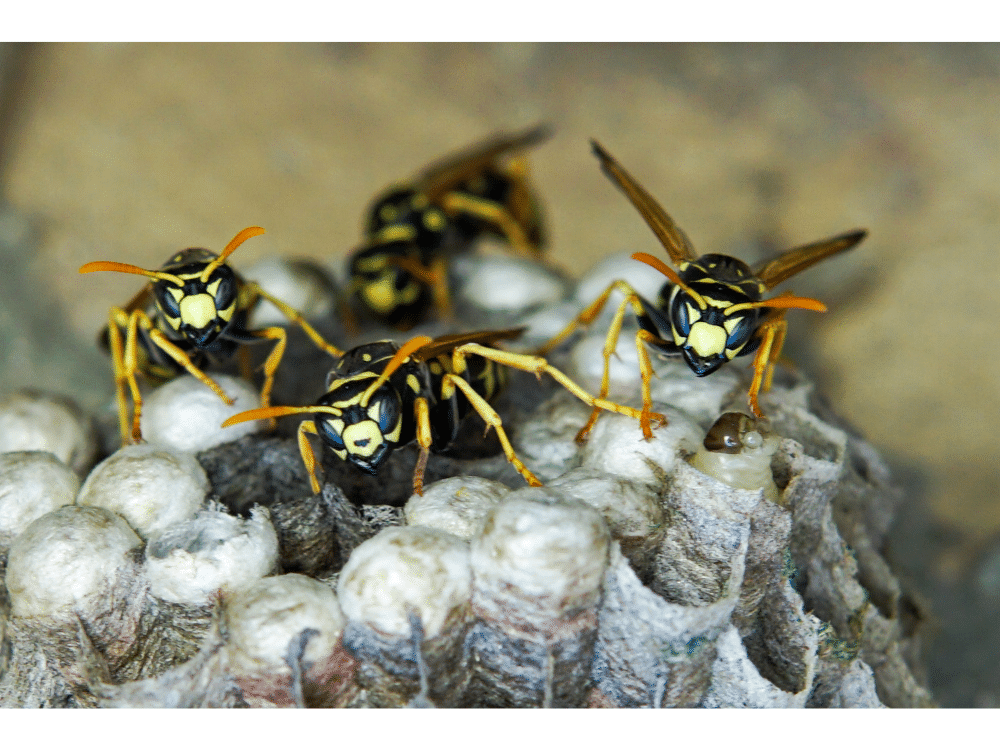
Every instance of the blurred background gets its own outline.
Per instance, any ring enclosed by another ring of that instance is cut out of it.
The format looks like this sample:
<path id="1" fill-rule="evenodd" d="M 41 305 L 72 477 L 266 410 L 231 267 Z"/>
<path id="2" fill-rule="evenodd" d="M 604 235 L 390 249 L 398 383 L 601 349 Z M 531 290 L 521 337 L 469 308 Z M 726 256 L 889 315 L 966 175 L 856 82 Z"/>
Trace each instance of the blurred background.
<path id="1" fill-rule="evenodd" d="M 936 631 L 930 656 L 930 686 L 943 706 L 999 706 L 1000 697 L 1000 463 L 997 459 L 1000 348 L 996 347 L 1000 276 L 994 247 L 1000 234 L 1000 46 L 952 44 L 115 44 L 0 45 L 0 372 L 4 392 L 28 385 L 67 393 L 94 407 L 112 394 L 109 365 L 93 344 L 112 304 L 124 304 L 143 282 L 116 274 L 77 275 L 78 266 L 93 260 L 120 260 L 153 269 L 184 246 L 222 248 L 239 229 L 257 223 L 269 231 L 240 248 L 232 263 L 238 269 L 276 252 L 337 264 L 359 242 L 361 216 L 371 196 L 391 182 L 411 177 L 427 163 L 499 131 L 548 121 L 556 135 L 532 153 L 532 172 L 549 220 L 552 258 L 576 275 L 607 254 L 627 250 L 663 254 L 651 233 L 598 169 L 587 140 L 596 137 L 656 196 L 702 252 L 727 252 L 747 259 L 858 227 L 868 228 L 871 236 L 854 252 L 811 269 L 785 286 L 827 302 L 830 313 L 791 312 L 788 355 L 817 382 L 836 409 L 886 455 L 906 493 L 893 543 L 893 557 L 931 604 Z"/>

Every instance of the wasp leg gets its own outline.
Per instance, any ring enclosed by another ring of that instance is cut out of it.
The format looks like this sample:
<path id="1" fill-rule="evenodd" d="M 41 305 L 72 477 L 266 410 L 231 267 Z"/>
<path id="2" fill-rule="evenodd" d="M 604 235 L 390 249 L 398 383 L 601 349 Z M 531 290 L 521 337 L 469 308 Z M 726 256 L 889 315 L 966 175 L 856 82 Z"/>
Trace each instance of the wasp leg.
<path id="1" fill-rule="evenodd" d="M 142 311 L 133 311 L 132 316 L 139 319 L 139 322 L 147 332 L 152 341 L 193 376 L 218 395 L 221 400 L 228 405 L 233 405 L 234 401 L 227 395 L 218 384 L 197 367 L 193 363 L 188 355 L 173 343 L 153 325 L 148 316 Z M 138 413 L 135 418 L 138 425 Z"/>
<path id="2" fill-rule="evenodd" d="M 316 475 L 317 458 L 310 442 L 307 437 L 307 433 L 315 435 L 318 434 L 314 422 L 308 419 L 300 423 L 297 433 L 298 444 L 303 462 L 309 475 L 311 487 L 315 495 L 321 492 L 321 487 Z"/>
<path id="3" fill-rule="evenodd" d="M 528 237 L 523 227 L 507 209 L 495 203 L 459 193 L 449 193 L 442 198 L 442 205 L 446 212 L 451 214 L 462 212 L 472 215 L 490 224 L 500 231 L 517 252 L 532 257 L 537 256 L 539 250 Z"/>
<path id="4" fill-rule="evenodd" d="M 533 373 L 539 378 L 543 372 L 548 374 L 576 397 L 594 408 L 618 413 L 635 418 L 641 419 L 644 414 L 652 421 L 656 421 L 658 427 L 666 423 L 666 417 L 662 414 L 643 411 L 610 401 L 603 397 L 594 397 L 563 373 L 550 365 L 544 358 L 530 355 L 511 353 L 469 342 L 457 348 L 453 353 L 454 371 L 459 372 L 465 371 L 464 354 L 475 354 L 507 366 Z"/>
<path id="5" fill-rule="evenodd" d="M 287 304 L 267 293 L 255 282 L 249 282 L 248 287 L 250 293 L 266 300 L 276 307 L 293 323 L 299 326 L 319 348 L 336 358 L 342 356 L 344 352 L 326 341 L 305 319 L 299 312 Z"/>
<path id="6" fill-rule="evenodd" d="M 748 394 L 748 403 L 755 416 L 760 417 L 764 416 L 758 402 L 758 393 L 770 390 L 775 362 L 778 360 L 784 341 L 787 328 L 787 323 L 784 318 L 784 311 L 780 311 L 776 316 L 764 322 L 759 329 L 761 343 L 755 355 L 753 363 L 754 374 Z"/>
<path id="7" fill-rule="evenodd" d="M 447 262 L 445 258 L 436 258 L 427 266 L 410 258 L 394 257 L 389 262 L 407 271 L 419 281 L 431 289 L 432 301 L 440 317 L 448 321 L 453 317 L 453 313 L 448 285 Z"/>
<path id="8" fill-rule="evenodd" d="M 423 479 L 429 456 L 432 438 L 427 398 L 419 397 L 414 401 L 414 408 L 416 423 L 416 437 L 420 450 L 413 476 L 413 490 L 416 495 L 423 495 Z"/>
<path id="9" fill-rule="evenodd" d="M 487 430 L 490 426 L 495 429 L 502 446 L 506 458 L 531 486 L 542 486 L 542 484 L 517 456 L 509 440 L 503 427 L 501 418 L 482 396 L 477 393 L 467 381 L 457 375 L 445 374 L 442 379 L 441 391 L 442 399 L 448 399 L 454 394 L 456 386 L 460 389 L 473 407 L 477 411 L 487 424 Z M 460 370 L 459 363 L 455 363 L 456 371 L 464 371 L 464 362 Z M 461 360 L 461 355 L 457 349 L 455 353 Z M 499 354 L 504 354 L 498 350 L 490 350 Z M 474 344 L 470 344 L 465 346 L 479 346 Z"/>
<path id="10" fill-rule="evenodd" d="M 644 307 L 640 297 L 626 281 L 616 280 L 610 284 L 602 294 L 552 339 L 535 352 L 542 357 L 571 335 L 577 328 L 591 324 L 603 310 L 612 292 L 618 290 L 626 297 L 619 305 L 608 331 L 603 352 L 604 364 L 599 399 L 606 399 L 610 390 L 610 359 L 616 351 L 626 311 L 630 304 L 636 317 L 644 315 Z M 652 439 L 652 422 L 655 417 L 661 427 L 667 423 L 664 415 L 652 413 L 651 385 L 653 370 L 646 343 L 657 340 L 655 336 L 641 328 L 636 335 L 636 345 L 641 373 L 643 406 L 640 422 L 645 440 Z M 595 407 L 588 421 L 576 436 L 576 442 L 581 443 L 586 441 L 600 414 L 601 407 Z"/>
<path id="11" fill-rule="evenodd" d="M 287 332 L 280 325 L 247 332 L 253 337 L 275 340 L 275 344 L 265 361 L 263 366 L 264 380 L 261 390 L 261 404 L 262 408 L 270 407 L 270 396 L 273 386 L 275 372 L 283 356 L 287 342 Z M 273 419 L 271 426 L 273 428 Z"/>
<path id="12" fill-rule="evenodd" d="M 133 404 L 138 397 L 141 401 L 138 391 L 138 385 L 135 381 L 134 373 L 138 367 L 134 364 L 130 374 L 125 364 L 125 347 L 122 340 L 121 329 L 128 329 L 129 323 L 129 317 L 122 308 L 112 307 L 109 316 L 108 334 L 112 360 L 119 417 L 120 433 L 123 445 L 127 445 L 131 438 L 128 403 L 125 389 L 127 384 L 133 395 Z"/>

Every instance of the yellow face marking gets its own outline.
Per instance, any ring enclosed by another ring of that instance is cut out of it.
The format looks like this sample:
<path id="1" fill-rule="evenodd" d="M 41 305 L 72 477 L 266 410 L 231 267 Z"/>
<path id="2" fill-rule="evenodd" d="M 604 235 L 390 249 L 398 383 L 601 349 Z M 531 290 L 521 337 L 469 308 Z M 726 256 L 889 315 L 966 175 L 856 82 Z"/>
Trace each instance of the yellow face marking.
<path id="1" fill-rule="evenodd" d="M 428 363 L 430 371 L 433 375 L 441 375 L 443 371 L 442 365 L 437 361 L 435 360 Z"/>
<path id="2" fill-rule="evenodd" d="M 708 304 L 714 307 L 720 308 L 724 309 L 730 306 L 730 302 L 708 297 L 703 297 Z"/>
<path id="3" fill-rule="evenodd" d="M 221 283 L 221 278 L 213 282 L 207 286 L 207 292 L 214 297 L 216 294 Z"/>
<path id="4" fill-rule="evenodd" d="M 236 305 L 235 301 L 230 306 L 222 310 L 218 311 L 218 315 L 223 321 L 229 322 L 232 318 L 234 314 L 236 309 Z"/>
<path id="5" fill-rule="evenodd" d="M 377 281 L 366 285 L 360 290 L 360 294 L 370 309 L 383 313 L 388 313 L 396 307 L 400 298 L 396 292 L 394 282 L 394 274 L 386 274 Z"/>
<path id="6" fill-rule="evenodd" d="M 164 315 L 163 318 L 166 323 L 174 330 L 178 330 L 181 322 L 181 318 L 172 317 Z"/>
<path id="7" fill-rule="evenodd" d="M 428 205 L 429 201 L 426 195 L 422 193 L 416 193 L 413 197 L 411 201 L 411 206 L 416 210 L 421 210 Z"/>
<path id="8" fill-rule="evenodd" d="M 381 220 L 387 223 L 391 223 L 395 219 L 398 214 L 397 208 L 391 204 L 386 204 L 381 207 L 379 211 L 379 216 Z"/>
<path id="9" fill-rule="evenodd" d="M 738 324 L 742 321 L 743 317 L 741 316 L 737 316 L 733 317 L 730 317 L 725 320 L 723 324 L 727 334 L 731 335 Z"/>
<path id="10" fill-rule="evenodd" d="M 204 328 L 216 318 L 217 313 L 213 297 L 206 294 L 186 295 L 179 303 L 181 319 L 186 323 L 196 328 Z"/>
<path id="11" fill-rule="evenodd" d="M 183 289 L 177 287 L 169 286 L 168 285 L 167 290 L 175 300 L 179 303 L 184 295 Z"/>
<path id="12" fill-rule="evenodd" d="M 368 353 L 363 353 L 362 356 L 363 361 L 368 362 L 372 361 L 372 356 Z"/>
<path id="13" fill-rule="evenodd" d="M 365 421 L 346 426 L 341 436 L 349 453 L 364 457 L 371 456 L 381 446 L 383 438 L 376 422 Z"/>
<path id="14" fill-rule="evenodd" d="M 344 385 L 344 384 L 358 380 L 372 380 L 376 378 L 376 374 L 368 372 L 363 372 L 344 378 L 339 378 L 331 382 L 328 388 L 328 391 L 333 391 L 338 389 Z M 356 399 L 352 399 L 351 403 L 356 402 Z"/>
<path id="15" fill-rule="evenodd" d="M 687 343 L 701 358 L 719 354 L 724 351 L 727 338 L 724 328 L 699 321 L 692 325 L 687 338 Z"/>
<path id="16" fill-rule="evenodd" d="M 367 415 L 369 419 L 378 424 L 380 418 L 382 401 L 377 401 L 370 405 L 367 410 Z"/>
<path id="17" fill-rule="evenodd" d="M 700 319 L 701 315 L 701 311 L 697 308 L 693 306 L 689 303 L 685 302 L 685 306 L 687 310 L 688 322 L 692 324 Z"/>
<path id="18" fill-rule="evenodd" d="M 419 394 L 421 390 L 421 386 L 419 380 L 413 373 L 407 375 L 406 382 L 407 384 L 415 393 Z"/>

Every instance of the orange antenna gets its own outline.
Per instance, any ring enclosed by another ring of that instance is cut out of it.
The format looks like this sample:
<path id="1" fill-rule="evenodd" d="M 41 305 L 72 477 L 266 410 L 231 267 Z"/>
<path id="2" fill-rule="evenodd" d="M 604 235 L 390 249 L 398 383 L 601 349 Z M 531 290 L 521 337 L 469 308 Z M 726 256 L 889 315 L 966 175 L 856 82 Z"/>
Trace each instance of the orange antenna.
<path id="1" fill-rule="evenodd" d="M 403 344 L 388 363 L 379 376 L 364 392 L 359 402 L 361 406 L 366 407 L 370 398 L 388 379 L 410 355 L 422 347 L 432 342 L 432 338 L 428 336 L 417 336 Z"/>
<path id="2" fill-rule="evenodd" d="M 100 271 L 111 271 L 139 275 L 159 280 L 166 280 L 178 286 L 184 286 L 184 281 L 175 275 L 163 272 L 144 269 L 134 265 L 111 261 L 97 261 L 84 264 L 78 271 L 82 274 Z"/>
<path id="3" fill-rule="evenodd" d="M 299 407 L 281 406 L 267 407 L 250 410 L 240 413 L 229 418 L 222 423 L 223 428 L 232 426 L 239 423 L 261 419 L 269 419 L 293 414 L 312 413 L 328 413 L 338 416 L 342 416 L 342 410 L 329 406 L 313 405 L 315 406 Z"/>
<path id="4" fill-rule="evenodd" d="M 207 282 L 208 278 L 214 270 L 223 264 L 228 256 L 232 254 L 235 250 L 249 238 L 265 233 L 266 229 L 256 226 L 251 226 L 240 231 L 227 245 L 220 255 L 205 267 L 199 280 L 203 283 Z"/>
<path id="5" fill-rule="evenodd" d="M 820 312 L 826 312 L 828 308 L 825 304 L 818 300 L 812 298 L 798 297 L 786 293 L 776 297 L 757 302 L 739 303 L 723 310 L 726 316 L 738 311 L 763 307 L 779 309 L 802 309 Z"/>
<path id="6" fill-rule="evenodd" d="M 659 259 L 646 253 L 638 252 L 631 255 L 632 259 L 645 263 L 649 265 L 662 273 L 674 284 L 684 291 L 695 300 L 701 310 L 707 309 L 707 304 L 703 297 L 682 281 L 677 273 Z"/>

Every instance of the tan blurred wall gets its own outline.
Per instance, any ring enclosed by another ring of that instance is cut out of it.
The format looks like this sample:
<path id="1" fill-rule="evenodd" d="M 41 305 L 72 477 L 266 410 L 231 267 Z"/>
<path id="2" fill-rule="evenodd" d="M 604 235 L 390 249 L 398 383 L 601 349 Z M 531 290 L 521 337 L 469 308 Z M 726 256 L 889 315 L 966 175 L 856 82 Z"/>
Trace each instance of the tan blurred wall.
<path id="1" fill-rule="evenodd" d="M 995 108 L 1000 98 L 1000 48 L 974 45 L 242 45 L 111 45 L 48 45 L 40 48 L 8 176 L 7 194 L 15 207 L 40 219 L 46 230 L 36 265 L 65 305 L 67 323 L 89 342 L 103 323 L 110 303 L 125 301 L 141 282 L 112 274 L 80 277 L 75 270 L 87 260 L 116 259 L 156 268 L 175 249 L 197 244 L 219 249 L 243 226 L 259 223 L 269 231 L 238 250 L 237 268 L 273 251 L 335 260 L 357 243 L 362 209 L 375 191 L 447 153 L 497 130 L 548 121 L 557 135 L 534 153 L 533 170 L 551 223 L 552 257 L 575 271 L 620 249 L 660 252 L 653 236 L 597 169 L 586 140 L 596 136 L 659 198 L 701 251 L 730 251 L 758 240 L 789 246 L 863 225 L 872 235 L 856 252 L 805 273 L 788 287 L 827 300 L 832 312 L 791 314 L 801 365 L 820 381 L 836 408 L 876 443 L 924 475 L 935 512 L 966 530 L 981 535 L 1000 529 L 1000 474 L 994 445 L 998 408 L 996 237 L 1000 236 L 1000 140 Z"/>

